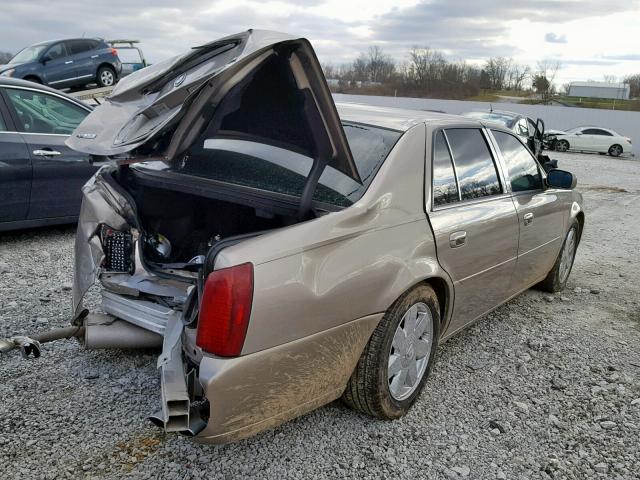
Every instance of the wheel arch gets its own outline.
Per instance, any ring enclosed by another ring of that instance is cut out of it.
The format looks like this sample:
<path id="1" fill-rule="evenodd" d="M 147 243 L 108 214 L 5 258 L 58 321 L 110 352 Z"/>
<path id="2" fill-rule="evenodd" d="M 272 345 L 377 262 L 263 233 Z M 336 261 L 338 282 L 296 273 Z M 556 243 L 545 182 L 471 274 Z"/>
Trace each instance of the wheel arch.
<path id="1" fill-rule="evenodd" d="M 118 75 L 116 70 L 113 65 L 108 62 L 103 62 L 99 64 L 98 65 L 96 69 L 96 78 L 97 78 L 99 70 L 104 67 L 109 69 L 113 72 L 116 79 L 117 80 L 118 79 Z"/>
<path id="2" fill-rule="evenodd" d="M 30 81 L 35 81 L 34 83 L 44 84 L 43 83 L 43 81 L 41 77 L 35 74 L 29 74 L 24 77 L 23 76 L 23 80 Z"/>

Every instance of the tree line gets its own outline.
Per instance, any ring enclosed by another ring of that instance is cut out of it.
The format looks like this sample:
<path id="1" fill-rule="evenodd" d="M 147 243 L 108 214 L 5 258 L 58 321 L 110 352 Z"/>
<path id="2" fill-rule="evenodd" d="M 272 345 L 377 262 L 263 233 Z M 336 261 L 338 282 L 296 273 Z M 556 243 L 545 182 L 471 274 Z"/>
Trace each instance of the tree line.
<path id="1" fill-rule="evenodd" d="M 556 91 L 555 78 L 562 64 L 556 60 L 542 60 L 533 65 L 521 64 L 508 57 L 491 57 L 481 65 L 470 64 L 464 61 L 449 61 L 441 51 L 427 47 L 414 46 L 409 52 L 405 61 L 397 62 L 378 46 L 372 46 L 351 63 L 337 66 L 324 63 L 323 68 L 334 92 L 445 98 L 465 98 L 478 95 L 483 91 L 511 91 L 515 93 L 529 91 L 537 93 L 540 100 L 546 103 Z M 631 84 L 631 97 L 640 96 L 640 74 L 625 78 L 623 82 Z"/>

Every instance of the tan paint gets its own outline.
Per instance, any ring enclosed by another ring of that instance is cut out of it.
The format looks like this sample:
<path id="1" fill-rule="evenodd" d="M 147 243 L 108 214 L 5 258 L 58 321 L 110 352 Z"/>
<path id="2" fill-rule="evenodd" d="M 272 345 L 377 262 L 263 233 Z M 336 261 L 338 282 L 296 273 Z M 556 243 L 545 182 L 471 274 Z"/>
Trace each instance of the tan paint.
<path id="1" fill-rule="evenodd" d="M 213 442 L 224 442 L 246 437 L 312 410 L 339 397 L 342 393 L 367 341 L 382 315 L 372 315 L 280 346 L 232 359 L 225 359 L 208 356 L 203 357 L 200 364 L 199 378 L 211 406 L 211 416 L 207 427 L 198 435 L 198 439 Z"/>

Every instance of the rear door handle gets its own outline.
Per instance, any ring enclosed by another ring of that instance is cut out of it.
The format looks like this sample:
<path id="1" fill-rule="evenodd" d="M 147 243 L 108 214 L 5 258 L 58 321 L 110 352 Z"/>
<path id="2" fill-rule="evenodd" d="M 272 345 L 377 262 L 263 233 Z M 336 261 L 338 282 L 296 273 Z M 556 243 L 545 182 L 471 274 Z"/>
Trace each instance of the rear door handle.
<path id="1" fill-rule="evenodd" d="M 457 248 L 462 246 L 465 245 L 466 241 L 466 231 L 459 231 L 452 233 L 450 236 L 450 247 L 453 248 Z"/>
<path id="2" fill-rule="evenodd" d="M 66 65 L 74 63 L 73 62 L 73 60 L 70 60 L 65 62 Z"/>
<path id="3" fill-rule="evenodd" d="M 38 149 L 33 151 L 33 155 L 36 156 L 60 156 L 61 152 L 49 149 Z"/>
<path id="4" fill-rule="evenodd" d="M 530 212 L 528 213 L 526 213 L 523 217 L 523 222 L 525 226 L 526 226 L 532 223 L 534 218 L 534 214 Z"/>

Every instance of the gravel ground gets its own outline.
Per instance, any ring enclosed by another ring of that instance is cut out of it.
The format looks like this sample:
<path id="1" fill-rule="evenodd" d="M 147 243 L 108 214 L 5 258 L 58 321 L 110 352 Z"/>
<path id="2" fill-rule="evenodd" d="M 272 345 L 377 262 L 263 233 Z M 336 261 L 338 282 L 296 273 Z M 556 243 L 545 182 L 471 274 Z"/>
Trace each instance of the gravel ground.
<path id="1" fill-rule="evenodd" d="M 338 402 L 248 440 L 224 446 L 201 446 L 177 435 L 165 435 L 147 421 L 146 416 L 157 409 L 159 397 L 154 352 L 86 351 L 73 341 L 45 345 L 42 358 L 26 361 L 14 354 L 0 358 L 0 470 L 3 478 L 247 478 L 454 478 L 487 479 L 602 478 L 621 479 L 640 478 L 640 248 L 640 161 L 579 154 L 557 154 L 561 167 L 577 173 L 586 204 L 587 225 L 567 291 L 553 297 L 531 289 L 442 346 L 435 369 L 416 405 L 405 418 L 390 422 L 377 421 L 352 412 Z M 0 337 L 66 325 L 70 304 L 73 227 L 63 227 L 0 234 Z"/>

